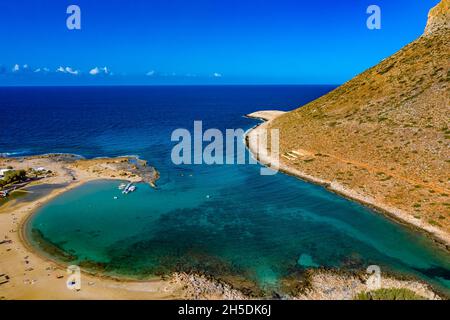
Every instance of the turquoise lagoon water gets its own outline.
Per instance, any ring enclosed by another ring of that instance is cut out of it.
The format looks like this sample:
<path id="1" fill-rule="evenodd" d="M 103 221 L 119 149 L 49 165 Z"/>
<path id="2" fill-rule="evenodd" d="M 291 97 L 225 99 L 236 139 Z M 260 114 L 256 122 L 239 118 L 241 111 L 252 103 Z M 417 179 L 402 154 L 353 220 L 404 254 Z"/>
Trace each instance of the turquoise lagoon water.
<path id="1" fill-rule="evenodd" d="M 181 127 L 192 129 L 193 120 L 203 120 L 204 128 L 249 128 L 257 123 L 241 115 L 260 109 L 291 109 L 329 91 L 333 87 L 275 86 L 256 87 L 128 87 L 122 88 L 0 88 L 0 107 L 15 107 L 20 121 L 6 121 L 4 126 L 13 137 L 7 141 L 0 140 L 0 153 L 11 152 L 30 154 L 53 152 L 71 152 L 90 157 L 136 154 L 147 160 L 161 172 L 157 190 L 140 183 L 136 192 L 123 196 L 118 189 L 119 181 L 98 181 L 89 183 L 66 193 L 44 206 L 29 222 L 28 231 L 40 234 L 53 248 L 70 255 L 68 263 L 75 263 L 113 275 L 141 278 L 178 271 L 199 271 L 227 280 L 239 280 L 245 287 L 252 283 L 261 288 L 282 291 L 281 280 L 297 275 L 306 268 L 319 266 L 349 270 L 364 269 L 373 264 L 379 265 L 384 272 L 393 272 L 421 279 L 448 293 L 450 289 L 450 256 L 425 236 L 410 230 L 356 203 L 346 200 L 319 187 L 282 174 L 262 177 L 259 173 L 260 165 L 176 166 L 170 162 L 171 141 L 169 136 L 173 129 Z M 48 244 L 39 246 L 55 258 L 55 250 L 48 251 Z"/>
<path id="2" fill-rule="evenodd" d="M 276 287 L 279 280 L 310 266 L 337 267 L 347 269 L 365 268 L 372 264 L 380 265 L 383 271 L 393 271 L 427 280 L 444 290 L 449 287 L 449 257 L 434 247 L 429 239 L 406 229 L 358 205 L 312 185 L 281 175 L 271 178 L 258 176 L 258 168 L 243 167 L 235 170 L 231 168 L 215 176 L 206 185 L 203 177 L 184 175 L 185 185 L 182 191 L 172 186 L 156 189 L 143 184 L 138 184 L 138 191 L 125 196 L 117 188 L 119 182 L 103 181 L 92 182 L 63 195 L 46 206 L 32 218 L 31 228 L 37 228 L 55 245 L 77 256 L 75 263 L 90 261 L 104 263 L 103 271 L 111 274 L 141 277 L 175 271 L 200 271 L 219 277 L 229 275 L 242 276 L 268 288 Z M 246 176 L 250 171 L 254 177 Z"/>

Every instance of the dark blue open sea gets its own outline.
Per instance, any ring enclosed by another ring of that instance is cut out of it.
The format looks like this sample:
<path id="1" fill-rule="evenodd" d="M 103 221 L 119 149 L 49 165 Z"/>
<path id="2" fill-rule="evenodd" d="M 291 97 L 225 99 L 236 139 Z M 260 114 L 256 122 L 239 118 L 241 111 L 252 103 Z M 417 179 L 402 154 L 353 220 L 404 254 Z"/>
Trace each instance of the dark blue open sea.
<path id="1" fill-rule="evenodd" d="M 174 166 L 169 155 L 174 144 L 169 138 L 175 128 L 192 129 L 194 120 L 203 120 L 203 128 L 250 128 L 257 122 L 243 117 L 247 113 L 264 109 L 291 110 L 331 90 L 331 86 L 218 86 L 168 87 L 60 87 L 0 88 L 0 152 L 18 156 L 55 152 L 80 154 L 85 157 L 139 155 L 162 173 L 156 190 L 140 183 L 136 192 L 123 196 L 117 188 L 118 182 L 95 181 L 64 194 L 41 209 L 31 220 L 28 230 L 39 231 L 48 242 L 71 255 L 71 262 L 112 275 L 140 278 L 169 273 L 177 270 L 202 272 L 253 290 L 285 290 L 283 285 L 309 267 L 335 267 L 347 270 L 364 269 L 373 264 L 381 266 L 382 272 L 394 272 L 428 281 L 443 291 L 450 292 L 450 256 L 422 234 L 411 231 L 360 205 L 328 192 L 322 188 L 285 175 L 260 176 L 259 165 Z"/>

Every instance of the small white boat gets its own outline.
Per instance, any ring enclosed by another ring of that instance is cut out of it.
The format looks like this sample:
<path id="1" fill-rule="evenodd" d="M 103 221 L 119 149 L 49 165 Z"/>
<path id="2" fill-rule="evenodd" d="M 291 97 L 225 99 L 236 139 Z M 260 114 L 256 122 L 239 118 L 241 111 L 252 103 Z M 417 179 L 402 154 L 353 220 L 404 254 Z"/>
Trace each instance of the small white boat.
<path id="1" fill-rule="evenodd" d="M 130 183 L 127 185 L 126 186 L 122 192 L 124 194 L 129 194 L 127 193 L 132 192 L 136 190 L 136 188 L 133 184 L 132 186 L 132 183 Z"/>
<path id="2" fill-rule="evenodd" d="M 119 190 L 121 190 L 125 189 L 127 185 L 125 183 L 121 183 L 118 187 Z"/>

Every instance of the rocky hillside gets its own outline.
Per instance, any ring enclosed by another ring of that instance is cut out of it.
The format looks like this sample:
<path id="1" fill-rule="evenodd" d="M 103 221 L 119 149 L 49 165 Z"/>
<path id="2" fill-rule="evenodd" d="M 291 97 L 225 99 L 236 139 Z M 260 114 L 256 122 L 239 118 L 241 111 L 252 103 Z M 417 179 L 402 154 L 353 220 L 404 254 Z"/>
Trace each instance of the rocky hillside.
<path id="1" fill-rule="evenodd" d="M 280 116 L 270 122 L 269 127 L 280 128 L 282 164 L 304 173 L 327 181 L 369 199 L 368 203 L 378 203 L 388 211 L 406 215 L 406 221 L 450 239 L 450 89 L 450 53 L 449 0 L 443 0 L 430 12 L 425 34 L 396 53 L 328 94 L 298 109 Z"/>

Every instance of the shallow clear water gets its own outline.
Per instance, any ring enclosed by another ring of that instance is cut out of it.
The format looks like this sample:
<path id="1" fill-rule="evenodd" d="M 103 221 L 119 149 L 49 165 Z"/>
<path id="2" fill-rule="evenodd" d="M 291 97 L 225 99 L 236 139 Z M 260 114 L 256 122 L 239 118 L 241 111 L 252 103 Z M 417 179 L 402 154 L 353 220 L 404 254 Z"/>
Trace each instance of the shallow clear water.
<path id="1" fill-rule="evenodd" d="M 322 188 L 285 175 L 261 176 L 258 165 L 192 166 L 174 166 L 170 161 L 171 142 L 169 133 L 178 126 L 192 129 L 193 120 L 204 120 L 204 128 L 250 128 L 256 122 L 241 115 L 260 109 L 292 109 L 328 91 L 331 87 L 291 87 L 202 87 L 182 88 L 176 87 L 144 88 L 32 88 L 25 94 L 18 89 L 0 89 L 0 108 L 14 105 L 21 121 L 4 123 L 14 139 L 0 142 L 0 152 L 40 153 L 49 152 L 72 152 L 90 157 L 136 154 L 147 160 L 161 172 L 157 190 L 140 183 L 136 192 L 123 196 L 117 188 L 120 182 L 102 181 L 93 182 L 64 194 L 44 207 L 31 219 L 28 231 L 39 230 L 40 239 L 71 255 L 72 262 L 112 274 L 140 277 L 180 270 L 196 270 L 227 279 L 246 279 L 264 288 L 278 288 L 282 280 L 308 267 L 324 266 L 348 269 L 365 268 L 372 264 L 380 265 L 383 271 L 392 271 L 426 280 L 447 293 L 450 289 L 450 256 L 424 236 L 409 230 L 360 205 L 328 192 Z M 27 126 L 28 130 L 21 130 L 17 123 Z"/>

